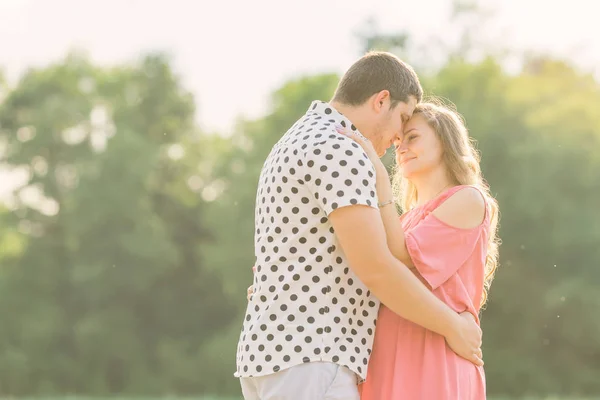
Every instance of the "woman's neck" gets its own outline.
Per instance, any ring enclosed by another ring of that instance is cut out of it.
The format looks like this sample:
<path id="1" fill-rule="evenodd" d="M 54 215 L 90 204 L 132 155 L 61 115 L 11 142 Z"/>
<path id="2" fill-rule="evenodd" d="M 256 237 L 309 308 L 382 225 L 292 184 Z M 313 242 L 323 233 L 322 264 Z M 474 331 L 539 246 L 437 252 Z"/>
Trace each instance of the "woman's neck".
<path id="1" fill-rule="evenodd" d="M 410 179 L 415 187 L 417 195 L 417 206 L 420 206 L 435 198 L 445 190 L 456 185 L 456 184 L 449 179 L 445 170 L 442 169 L 436 170 L 420 176 Z"/>

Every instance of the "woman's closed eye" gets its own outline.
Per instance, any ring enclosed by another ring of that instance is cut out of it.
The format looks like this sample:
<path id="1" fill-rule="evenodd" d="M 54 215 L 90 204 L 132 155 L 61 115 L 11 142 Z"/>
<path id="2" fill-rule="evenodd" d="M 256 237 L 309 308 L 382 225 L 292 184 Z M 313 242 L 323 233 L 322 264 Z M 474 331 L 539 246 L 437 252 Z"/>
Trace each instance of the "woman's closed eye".
<path id="1" fill-rule="evenodd" d="M 417 137 L 417 133 L 414 127 L 409 129 L 407 129 L 403 134 L 401 140 L 403 142 L 409 142 L 413 140 Z"/>

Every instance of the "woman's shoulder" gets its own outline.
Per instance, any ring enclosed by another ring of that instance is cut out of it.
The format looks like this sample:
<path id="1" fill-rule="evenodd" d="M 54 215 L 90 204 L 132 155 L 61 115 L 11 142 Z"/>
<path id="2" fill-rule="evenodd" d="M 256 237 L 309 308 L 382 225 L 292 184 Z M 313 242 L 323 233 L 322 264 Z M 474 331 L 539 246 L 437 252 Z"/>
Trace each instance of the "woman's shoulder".
<path id="1" fill-rule="evenodd" d="M 478 188 L 468 185 L 461 185 L 448 189 L 433 206 L 431 213 L 442 222 L 450 226 L 460 229 L 473 229 L 479 227 L 485 221 L 486 213 L 486 203 L 484 195 Z"/>

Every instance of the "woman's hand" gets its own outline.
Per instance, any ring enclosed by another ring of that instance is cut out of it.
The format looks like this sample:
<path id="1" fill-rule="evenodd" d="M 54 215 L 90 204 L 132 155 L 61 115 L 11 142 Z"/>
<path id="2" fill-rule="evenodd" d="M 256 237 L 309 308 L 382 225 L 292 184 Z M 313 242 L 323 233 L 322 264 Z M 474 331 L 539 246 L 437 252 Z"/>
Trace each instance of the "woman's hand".
<path id="1" fill-rule="evenodd" d="M 370 141 L 359 133 L 344 127 L 337 125 L 336 130 L 341 134 L 350 138 L 363 148 L 375 168 L 376 176 L 376 185 L 378 197 L 380 202 L 386 202 L 392 199 L 392 191 L 388 172 Z"/>
<path id="2" fill-rule="evenodd" d="M 380 159 L 371 142 L 361 134 L 357 132 L 341 126 L 336 124 L 336 129 L 339 133 L 352 139 L 363 148 L 370 160 L 377 169 L 379 165 L 384 166 Z"/>

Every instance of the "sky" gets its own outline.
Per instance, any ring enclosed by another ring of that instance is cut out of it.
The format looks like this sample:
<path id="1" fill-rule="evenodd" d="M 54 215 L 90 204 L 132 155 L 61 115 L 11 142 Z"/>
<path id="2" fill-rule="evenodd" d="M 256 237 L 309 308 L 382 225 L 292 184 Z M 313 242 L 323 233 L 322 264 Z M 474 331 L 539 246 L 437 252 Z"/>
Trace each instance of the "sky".
<path id="1" fill-rule="evenodd" d="M 447 23 L 451 8 L 451 0 L 406 1 L 402 0 L 370 2 L 359 0 L 262 0 L 246 1 L 168 0 L 0 0 L 0 66 L 13 84 L 28 67 L 43 66 L 61 59 L 71 49 L 85 50 L 93 62 L 109 65 L 136 60 L 148 51 L 159 50 L 169 53 L 184 84 L 195 96 L 198 109 L 197 120 L 204 130 L 226 132 L 233 126 L 238 116 L 256 117 L 268 110 L 270 94 L 287 80 L 303 74 L 330 72 L 342 73 L 360 54 L 361 49 L 355 33 L 364 27 L 368 18 L 376 19 L 381 32 L 408 31 L 417 41 L 424 42 L 433 37 L 452 37 L 457 33 Z M 483 34 L 517 49 L 530 48 L 572 58 L 583 67 L 600 73 L 600 41 L 597 34 L 597 18 L 590 0 L 571 0 L 565 3 L 531 0 L 489 0 L 484 3 L 494 12 L 493 23 L 486 24 Z"/>

